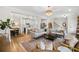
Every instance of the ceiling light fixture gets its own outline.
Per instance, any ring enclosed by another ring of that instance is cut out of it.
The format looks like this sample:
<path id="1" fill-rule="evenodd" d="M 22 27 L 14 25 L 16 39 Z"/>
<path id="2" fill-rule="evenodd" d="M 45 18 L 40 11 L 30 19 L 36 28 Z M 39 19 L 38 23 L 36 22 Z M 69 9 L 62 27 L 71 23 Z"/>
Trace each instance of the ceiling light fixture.
<path id="1" fill-rule="evenodd" d="M 51 16 L 52 14 L 52 10 L 51 6 L 48 6 L 48 8 L 45 13 L 47 16 Z"/>

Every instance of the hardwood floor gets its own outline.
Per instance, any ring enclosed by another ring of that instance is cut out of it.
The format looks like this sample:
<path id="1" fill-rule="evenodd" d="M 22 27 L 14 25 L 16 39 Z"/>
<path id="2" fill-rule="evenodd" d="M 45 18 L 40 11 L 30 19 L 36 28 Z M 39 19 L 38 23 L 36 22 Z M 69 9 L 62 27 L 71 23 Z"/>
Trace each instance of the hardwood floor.
<path id="1" fill-rule="evenodd" d="M 24 35 L 23 33 L 22 35 L 18 35 L 18 36 L 12 38 L 11 42 L 7 42 L 4 40 L 0 40 L 1 44 L 0 42 L 1 47 L 0 45 L 0 51 L 3 52 L 23 52 L 28 50 L 24 50 L 26 49 L 21 45 L 22 42 L 27 41 L 27 42 L 31 40 L 32 39 L 30 35 L 25 35 L 27 34 Z"/>

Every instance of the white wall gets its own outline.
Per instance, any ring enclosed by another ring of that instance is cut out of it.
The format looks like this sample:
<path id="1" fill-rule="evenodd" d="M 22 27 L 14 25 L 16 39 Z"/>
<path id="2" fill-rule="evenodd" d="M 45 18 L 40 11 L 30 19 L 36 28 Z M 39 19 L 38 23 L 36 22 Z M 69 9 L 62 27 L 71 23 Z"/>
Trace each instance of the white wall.
<path id="1" fill-rule="evenodd" d="M 20 21 L 23 25 L 24 26 L 24 22 L 21 22 L 21 20 L 23 20 L 23 17 L 27 18 L 28 17 L 28 13 L 30 16 L 35 16 L 36 18 L 32 19 L 31 23 L 33 23 L 34 24 L 34 27 L 37 27 L 40 28 L 40 23 L 41 22 L 40 19 L 43 19 L 39 17 L 36 17 L 37 15 L 33 15 L 33 14 L 31 15 L 31 13 L 28 12 L 27 14 L 23 14 L 23 13 L 26 13 L 23 11 L 18 9 L 12 8 L 11 7 L 0 7 L 0 20 L 4 20 L 8 18 L 11 18 L 12 21 L 14 19 Z M 67 15 L 67 20 L 68 20 L 68 32 L 71 33 L 73 32 L 73 33 L 76 33 L 76 27 L 77 27 L 77 18 L 76 18 L 76 15 L 71 13 Z M 64 21 L 62 21 L 64 18 L 61 17 L 58 17 L 58 20 L 57 20 L 59 24 Z M 46 22 L 48 21 L 48 22 L 52 22 L 53 23 L 53 20 L 56 20 L 53 17 L 51 19 L 50 18 L 48 20 L 46 20 Z M 18 15 L 16 15 L 16 12 L 21 12 Z M 13 10 L 15 13 L 12 13 Z M 12 16 L 15 15 L 16 17 Z M 60 15 L 57 15 L 60 16 Z M 59 21 L 58 20 L 59 20 Z M 61 20 L 61 21 L 60 21 Z M 48 24 L 48 23 L 47 24 Z"/>
<path id="2" fill-rule="evenodd" d="M 76 15 L 71 13 L 72 14 L 69 14 L 67 18 L 68 18 L 68 32 L 71 33 L 76 33 L 77 23 L 77 16 Z"/>
<path id="3" fill-rule="evenodd" d="M 4 20 L 8 18 L 10 18 L 10 11 L 4 7 L 0 7 L 0 20 Z"/>
<path id="4" fill-rule="evenodd" d="M 40 17 L 38 17 L 38 16 L 34 14 L 34 15 L 31 13 L 26 11 L 26 12 L 23 11 L 15 8 L 9 7 L 0 7 L 0 20 L 6 20 L 8 18 L 12 19 L 10 20 L 14 20 L 19 23 L 20 23 L 20 28 L 21 32 L 22 32 L 25 25 L 23 24 L 26 23 L 22 20 L 25 20 L 22 18 L 30 18 L 28 17 L 32 16 L 32 18 L 30 22 L 32 23 L 30 24 L 35 26 L 33 27 L 38 27 L 39 28 L 40 19 L 39 21 Z M 1 30 L 1 32 L 2 32 L 2 31 Z"/>
<path id="5" fill-rule="evenodd" d="M 4 7 L 0 7 L 0 20 L 6 21 L 5 20 L 9 18 L 10 18 L 10 11 Z M 0 30 L 0 33 L 5 33 L 5 30 Z"/>
<path id="6" fill-rule="evenodd" d="M 56 30 L 61 30 L 63 28 L 61 28 L 63 23 L 66 22 L 66 18 L 61 16 L 62 17 L 56 17 L 52 20 L 58 24 L 57 28 L 53 23 L 54 27 L 53 25 L 54 28 L 52 29 Z M 55 29 L 55 28 L 56 28 L 57 29 Z"/>
<path id="7" fill-rule="evenodd" d="M 61 15 L 54 15 L 54 18 L 53 16 L 49 19 L 47 21 L 47 25 L 48 23 L 48 22 L 52 22 L 52 23 L 54 26 L 53 21 L 54 21 L 61 26 L 62 26 L 62 23 L 66 21 L 68 25 L 67 28 L 68 33 L 76 33 L 77 23 L 77 15 L 74 13 L 69 13 L 65 14 L 65 16 Z M 56 30 L 57 29 L 59 30 L 59 28 L 53 26 L 54 28 L 52 29 Z M 56 28 L 56 29 L 55 29 L 55 28 Z"/>
<path id="8" fill-rule="evenodd" d="M 77 15 L 74 13 L 69 13 L 65 15 L 67 16 L 65 17 L 61 17 L 56 20 L 58 23 L 58 24 L 62 25 L 62 22 L 67 21 L 67 25 L 68 23 L 67 28 L 68 33 L 76 33 L 77 23 Z"/>

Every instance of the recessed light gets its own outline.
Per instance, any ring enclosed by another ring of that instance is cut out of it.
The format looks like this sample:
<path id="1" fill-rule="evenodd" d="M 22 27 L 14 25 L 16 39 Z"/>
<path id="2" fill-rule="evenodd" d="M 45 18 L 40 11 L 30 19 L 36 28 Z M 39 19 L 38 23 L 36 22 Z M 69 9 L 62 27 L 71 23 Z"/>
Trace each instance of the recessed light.
<path id="1" fill-rule="evenodd" d="M 69 12 L 71 12 L 71 9 L 68 9 Z"/>

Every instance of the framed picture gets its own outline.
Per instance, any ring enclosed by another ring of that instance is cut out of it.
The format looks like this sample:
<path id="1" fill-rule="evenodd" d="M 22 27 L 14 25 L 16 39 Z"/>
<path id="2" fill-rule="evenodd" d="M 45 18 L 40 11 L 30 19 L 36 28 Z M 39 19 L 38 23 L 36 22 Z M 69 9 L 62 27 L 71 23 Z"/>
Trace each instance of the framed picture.
<path id="1" fill-rule="evenodd" d="M 46 24 L 45 23 L 41 23 L 40 27 L 42 28 L 40 29 L 44 29 L 46 26 Z"/>

